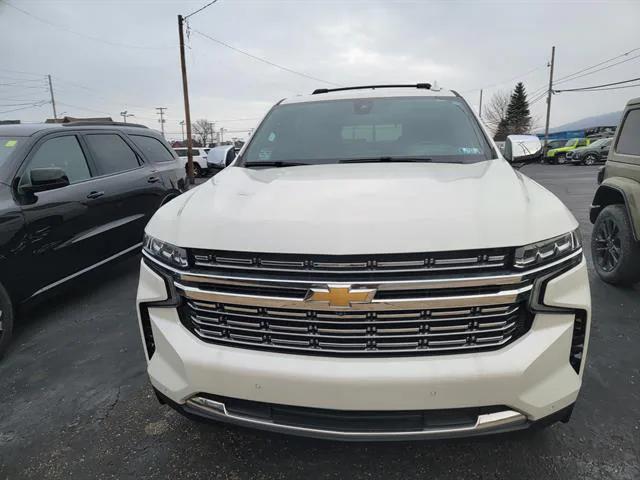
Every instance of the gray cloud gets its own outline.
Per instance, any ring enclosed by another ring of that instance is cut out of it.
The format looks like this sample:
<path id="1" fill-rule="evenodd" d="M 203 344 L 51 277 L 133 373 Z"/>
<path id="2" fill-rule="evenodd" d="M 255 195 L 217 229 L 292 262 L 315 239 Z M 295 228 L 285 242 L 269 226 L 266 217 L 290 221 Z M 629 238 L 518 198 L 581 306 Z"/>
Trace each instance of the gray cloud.
<path id="1" fill-rule="evenodd" d="M 485 86 L 485 99 L 497 90 L 512 88 L 518 74 L 531 72 L 522 78 L 530 92 L 546 85 L 548 72 L 545 66 L 552 44 L 557 45 L 557 76 L 562 76 L 640 46 L 637 24 L 640 13 L 640 2 L 620 2 L 340 1 L 257 1 L 223 0 L 191 18 L 191 28 L 258 56 L 327 81 L 346 85 L 367 83 L 437 81 L 444 87 L 462 91 L 471 104 L 477 104 L 479 88 Z M 157 129 L 155 106 L 167 106 L 167 130 L 177 139 L 183 114 L 177 43 L 176 13 L 187 13 L 206 3 L 202 0 L 185 2 L 153 1 L 44 1 L 10 0 L 13 4 L 62 28 L 46 24 L 0 3 L 0 59 L 0 82 L 40 78 L 16 72 L 52 73 L 60 111 L 73 115 L 109 114 L 115 117 L 124 108 L 136 115 L 134 119 Z M 233 131 L 252 127 L 269 106 L 282 97 L 305 93 L 325 85 L 260 63 L 192 32 L 189 43 L 188 64 L 193 119 L 206 117 Z M 593 93 L 558 94 L 553 99 L 552 126 L 587 116 L 621 109 L 628 98 L 640 95 L 640 88 Z M 621 80 L 637 76 L 639 59 L 563 85 L 569 87 Z M 25 88 L 38 82 L 0 88 L 0 104 L 10 104 L 10 98 L 47 100 L 47 91 L 43 88 Z M 19 118 L 37 122 L 50 115 L 49 105 L 0 115 L 0 118 Z M 545 101 L 539 101 L 531 109 L 542 119 Z"/>

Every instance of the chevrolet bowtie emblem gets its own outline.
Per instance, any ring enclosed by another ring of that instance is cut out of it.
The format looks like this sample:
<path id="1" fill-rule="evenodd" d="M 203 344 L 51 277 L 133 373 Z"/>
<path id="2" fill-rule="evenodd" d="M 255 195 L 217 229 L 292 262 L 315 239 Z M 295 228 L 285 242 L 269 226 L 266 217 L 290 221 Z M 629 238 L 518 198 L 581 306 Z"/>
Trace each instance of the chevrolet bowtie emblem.
<path id="1" fill-rule="evenodd" d="M 313 288 L 309 289 L 305 297 L 305 301 L 310 302 L 318 302 L 327 303 L 331 306 L 336 307 L 349 307 L 355 303 L 370 303 L 375 295 L 377 289 L 352 289 L 350 285 L 327 285 L 327 288 Z"/>

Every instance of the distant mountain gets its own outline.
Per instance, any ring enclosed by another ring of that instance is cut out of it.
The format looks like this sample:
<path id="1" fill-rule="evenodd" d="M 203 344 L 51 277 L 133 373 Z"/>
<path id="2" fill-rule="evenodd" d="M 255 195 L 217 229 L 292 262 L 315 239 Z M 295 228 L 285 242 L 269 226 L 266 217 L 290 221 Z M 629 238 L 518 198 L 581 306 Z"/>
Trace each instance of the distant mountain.
<path id="1" fill-rule="evenodd" d="M 622 115 L 622 111 L 617 111 L 585 118 L 556 127 L 554 127 L 549 129 L 550 133 L 571 130 L 578 130 L 602 126 L 615 126 L 619 124 Z"/>

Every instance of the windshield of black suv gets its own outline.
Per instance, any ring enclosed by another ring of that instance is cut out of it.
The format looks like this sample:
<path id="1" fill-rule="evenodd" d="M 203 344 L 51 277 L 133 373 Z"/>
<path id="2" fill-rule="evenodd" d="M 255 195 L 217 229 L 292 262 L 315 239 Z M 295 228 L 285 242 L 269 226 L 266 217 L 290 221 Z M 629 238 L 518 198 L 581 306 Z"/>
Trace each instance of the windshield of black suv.
<path id="1" fill-rule="evenodd" d="M 9 157 L 15 150 L 18 145 L 19 139 L 14 137 L 8 137 L 0 136 L 0 164 L 4 163 Z"/>
<path id="2" fill-rule="evenodd" d="M 360 161 L 420 161 L 458 163 L 472 163 L 494 158 L 494 152 L 465 102 L 457 97 L 386 97 L 320 101 L 286 104 L 274 107 L 257 130 L 237 166 L 321 164 Z"/>

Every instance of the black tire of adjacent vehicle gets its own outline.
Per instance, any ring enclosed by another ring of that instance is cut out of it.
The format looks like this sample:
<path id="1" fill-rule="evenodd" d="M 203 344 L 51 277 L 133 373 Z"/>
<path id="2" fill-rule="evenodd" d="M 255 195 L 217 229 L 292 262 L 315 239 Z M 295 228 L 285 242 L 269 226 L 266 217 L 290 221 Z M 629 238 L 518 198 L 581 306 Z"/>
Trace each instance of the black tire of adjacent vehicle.
<path id="1" fill-rule="evenodd" d="M 598 216 L 594 225 L 591 244 L 593 263 L 598 274 L 603 281 L 615 285 L 625 286 L 634 284 L 640 280 L 640 243 L 634 240 L 632 226 L 624 205 L 617 204 L 605 207 Z M 606 220 L 612 221 L 618 229 L 618 233 L 620 246 L 620 257 L 614 268 L 610 271 L 606 271 L 600 263 L 599 259 L 601 254 L 599 250 L 599 244 L 595 236 Z"/>
<path id="2" fill-rule="evenodd" d="M 561 153 L 556 156 L 556 163 L 559 164 L 565 164 L 566 162 L 566 155 L 563 153 Z"/>
<path id="3" fill-rule="evenodd" d="M 9 296 L 4 288 L 0 283 L 0 321 L 2 326 L 0 330 L 0 359 L 6 351 L 10 342 L 12 336 L 14 315 L 13 306 Z"/>
<path id="4" fill-rule="evenodd" d="M 194 173 L 194 177 L 201 177 L 202 175 L 202 169 L 199 164 L 195 163 L 193 165 Z"/>
<path id="5" fill-rule="evenodd" d="M 586 165 L 590 166 L 595 164 L 597 160 L 597 159 L 596 155 L 592 154 L 589 154 L 584 157 L 583 162 Z"/>

